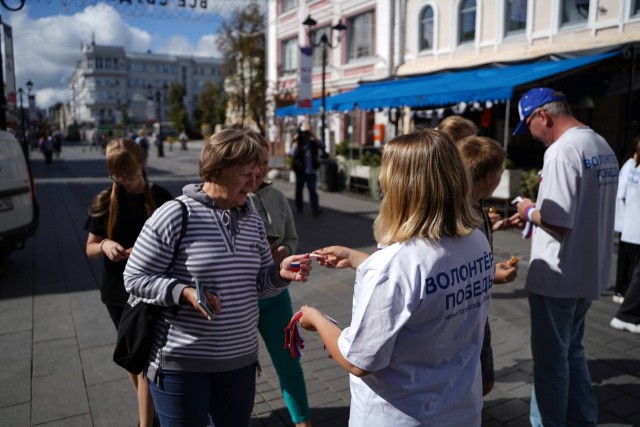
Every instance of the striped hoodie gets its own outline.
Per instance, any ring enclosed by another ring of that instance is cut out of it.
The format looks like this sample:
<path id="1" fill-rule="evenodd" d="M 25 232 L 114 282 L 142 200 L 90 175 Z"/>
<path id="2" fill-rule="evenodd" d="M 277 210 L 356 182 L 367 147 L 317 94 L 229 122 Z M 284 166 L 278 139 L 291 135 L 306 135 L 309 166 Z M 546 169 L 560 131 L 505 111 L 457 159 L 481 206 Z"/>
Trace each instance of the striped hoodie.
<path id="1" fill-rule="evenodd" d="M 169 202 L 158 208 L 145 224 L 135 244 L 124 273 L 125 288 L 134 297 L 138 297 L 147 303 L 167 307 L 156 327 L 147 375 L 153 382 L 159 369 L 193 372 L 224 372 L 244 367 L 256 362 L 258 357 L 257 323 L 259 314 L 257 299 L 278 294 L 290 283 L 280 278 L 278 266 L 273 263 L 263 224 L 259 214 L 249 208 L 248 204 L 229 210 L 220 209 L 202 190 L 202 184 L 191 184 L 183 187 L 183 195 L 179 197 L 187 206 L 188 216 L 187 227 L 171 271 L 167 272 L 181 228 L 182 212 L 179 203 Z M 194 286 L 196 278 L 206 291 L 215 293 L 221 298 L 222 312 L 210 322 L 190 304 L 179 303 L 179 298 L 185 286 Z"/>

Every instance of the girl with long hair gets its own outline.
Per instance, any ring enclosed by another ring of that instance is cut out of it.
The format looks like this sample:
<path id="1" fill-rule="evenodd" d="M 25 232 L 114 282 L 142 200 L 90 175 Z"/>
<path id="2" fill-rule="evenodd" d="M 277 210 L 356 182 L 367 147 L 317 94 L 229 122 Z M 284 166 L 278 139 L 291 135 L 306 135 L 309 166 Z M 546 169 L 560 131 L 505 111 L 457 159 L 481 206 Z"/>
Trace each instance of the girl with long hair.
<path id="1" fill-rule="evenodd" d="M 113 139 L 106 147 L 106 165 L 112 185 L 98 193 L 92 203 L 85 226 L 88 236 L 86 246 L 86 255 L 92 258 L 104 258 L 103 276 L 100 288 L 101 300 L 106 306 L 113 323 L 117 328 L 129 295 L 124 288 L 123 273 L 132 248 L 145 222 L 149 218 L 156 208 L 172 198 L 170 193 L 164 188 L 147 180 L 145 165 L 146 154 L 142 148 L 130 139 Z M 155 412 L 144 373 L 137 375 L 129 373 L 129 377 L 137 392 L 140 426 L 152 426 Z"/>

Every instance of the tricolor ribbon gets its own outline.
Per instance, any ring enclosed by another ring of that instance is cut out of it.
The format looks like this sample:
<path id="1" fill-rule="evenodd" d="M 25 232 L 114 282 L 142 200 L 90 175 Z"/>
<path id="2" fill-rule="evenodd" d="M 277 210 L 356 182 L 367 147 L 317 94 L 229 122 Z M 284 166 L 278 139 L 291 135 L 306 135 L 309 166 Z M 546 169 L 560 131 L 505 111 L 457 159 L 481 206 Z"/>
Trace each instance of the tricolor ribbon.
<path id="1" fill-rule="evenodd" d="M 285 335 L 284 340 L 284 348 L 289 349 L 290 353 L 293 358 L 298 358 L 303 355 L 304 341 L 299 332 L 297 325 L 303 314 L 299 311 L 294 314 L 289 323 L 284 330 Z M 333 323 L 337 325 L 337 320 L 325 315 L 325 317 Z"/>
<path id="2" fill-rule="evenodd" d="M 302 316 L 302 312 L 298 310 L 298 312 L 294 314 L 288 325 L 284 329 L 285 334 L 284 343 L 284 348 L 289 350 L 293 358 L 297 358 L 301 357 L 303 353 L 302 350 L 304 347 L 304 341 L 300 335 L 298 329 L 297 324 Z"/>
<path id="3" fill-rule="evenodd" d="M 533 229 L 535 225 L 531 221 L 530 217 L 528 215 L 528 217 L 524 219 L 527 219 L 527 221 L 524 228 L 522 232 L 522 238 L 525 239 L 529 239 L 532 237 Z M 516 196 L 511 202 L 511 203 L 514 207 L 524 199 L 520 196 Z"/>

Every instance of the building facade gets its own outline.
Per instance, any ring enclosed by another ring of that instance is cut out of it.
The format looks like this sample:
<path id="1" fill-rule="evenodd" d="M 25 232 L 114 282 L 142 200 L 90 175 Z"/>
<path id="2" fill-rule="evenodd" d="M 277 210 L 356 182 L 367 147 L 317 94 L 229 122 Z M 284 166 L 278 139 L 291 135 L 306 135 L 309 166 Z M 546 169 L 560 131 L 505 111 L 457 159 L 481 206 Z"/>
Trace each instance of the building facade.
<path id="1" fill-rule="evenodd" d="M 279 0 L 268 10 L 271 30 L 269 67 L 276 106 L 292 103 L 296 96 L 297 74 L 296 42 L 301 45 L 308 44 L 302 21 L 309 15 L 326 25 L 341 21 L 347 26 L 342 43 L 330 52 L 330 64 L 326 76 L 328 93 L 343 92 L 371 80 L 401 79 L 473 68 L 491 67 L 584 55 L 586 50 L 605 50 L 624 45 L 633 47 L 618 58 L 584 72 L 550 77 L 531 84 L 559 85 L 561 89 L 583 94 L 577 113 L 580 119 L 592 125 L 609 139 L 623 144 L 630 133 L 638 132 L 635 106 L 640 78 L 635 43 L 640 41 L 640 0 L 369 0 L 334 2 L 327 0 Z M 407 107 L 381 108 L 370 111 L 341 111 L 329 114 L 330 136 L 362 144 L 371 144 L 371 133 L 376 124 L 386 127 L 385 140 L 401 131 L 409 131 L 417 124 L 433 125 L 447 112 L 465 113 L 465 105 L 427 105 Z M 478 122 L 484 110 L 490 109 L 493 114 L 484 114 L 494 122 L 484 133 L 507 144 L 511 138 L 509 130 L 518 118 L 515 103 L 502 102 L 473 105 Z M 280 134 L 287 132 L 287 123 L 302 121 L 302 116 L 273 120 Z M 314 97 L 319 96 L 319 76 L 314 67 Z M 530 86 L 514 87 L 513 100 L 517 97 Z M 592 84 L 593 97 L 587 96 Z M 600 77 L 607 85 L 596 82 Z"/>
<path id="2" fill-rule="evenodd" d="M 222 59 L 212 58 L 129 52 L 122 47 L 97 45 L 93 42 L 82 47 L 82 54 L 71 76 L 69 86 L 70 90 L 69 111 L 70 121 L 85 126 L 109 126 L 114 125 L 133 126 L 157 120 L 157 91 L 161 93 L 160 109 L 161 119 L 166 121 L 168 116 L 167 88 L 174 83 L 180 83 L 186 91 L 183 101 L 191 120 L 198 101 L 198 95 L 208 82 L 223 82 Z"/>
<path id="3" fill-rule="evenodd" d="M 394 30 L 400 25 L 395 23 L 392 2 L 388 0 L 346 0 L 342 1 L 322 0 L 308 1 L 298 0 L 280 0 L 268 3 L 267 17 L 268 21 L 267 44 L 267 76 L 272 106 L 276 108 L 297 102 L 299 79 L 298 70 L 300 47 L 310 46 L 312 41 L 318 44 L 324 34 L 329 43 L 326 47 L 321 43 L 313 49 L 312 98 L 322 98 L 322 49 L 327 48 L 324 80 L 326 97 L 354 89 L 362 79 L 385 79 L 395 73 L 394 55 L 395 43 Z M 349 137 L 359 139 L 367 133 L 367 124 L 372 125 L 372 116 L 344 115 L 332 113 L 325 116 L 327 133 L 324 137 L 331 151 L 337 142 Z M 278 125 L 272 119 L 269 134 L 270 140 L 282 140 L 287 144 L 300 120 L 289 119 Z M 312 115 L 309 124 L 316 135 L 321 135 L 321 117 Z M 309 28 L 302 24 L 309 16 L 317 23 Z M 343 32 L 330 29 L 340 22 L 347 27 Z"/>

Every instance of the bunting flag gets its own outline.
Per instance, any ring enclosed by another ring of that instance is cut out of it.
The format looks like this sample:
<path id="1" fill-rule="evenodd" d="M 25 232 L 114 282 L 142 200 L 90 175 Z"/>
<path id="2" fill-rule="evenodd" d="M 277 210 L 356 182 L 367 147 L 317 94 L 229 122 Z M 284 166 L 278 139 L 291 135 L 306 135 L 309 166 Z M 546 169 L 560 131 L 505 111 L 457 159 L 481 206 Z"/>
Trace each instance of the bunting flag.
<path id="1" fill-rule="evenodd" d="M 312 104 L 312 78 L 313 56 L 313 47 L 301 47 L 300 50 L 299 71 L 298 100 L 298 107 L 303 108 L 311 108 Z"/>

